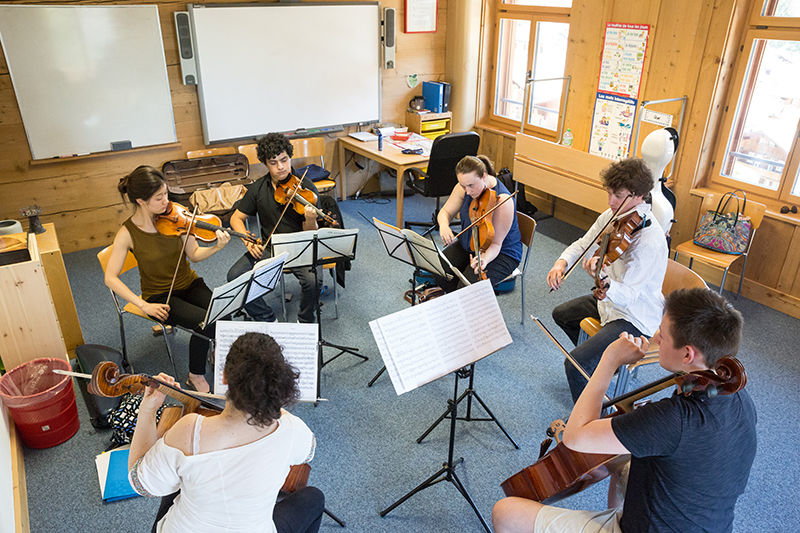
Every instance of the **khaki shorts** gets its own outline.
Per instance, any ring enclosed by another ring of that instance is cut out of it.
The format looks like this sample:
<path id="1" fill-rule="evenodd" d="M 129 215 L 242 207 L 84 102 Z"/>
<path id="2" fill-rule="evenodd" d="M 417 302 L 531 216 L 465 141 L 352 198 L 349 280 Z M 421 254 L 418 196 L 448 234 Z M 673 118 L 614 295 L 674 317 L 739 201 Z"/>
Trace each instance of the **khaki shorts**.
<path id="1" fill-rule="evenodd" d="M 566 532 L 595 533 L 622 533 L 619 523 L 621 516 L 621 511 L 617 509 L 610 509 L 603 511 L 591 511 L 573 510 L 550 506 L 544 506 L 538 513 L 534 529 L 534 533 L 562 533 Z"/>

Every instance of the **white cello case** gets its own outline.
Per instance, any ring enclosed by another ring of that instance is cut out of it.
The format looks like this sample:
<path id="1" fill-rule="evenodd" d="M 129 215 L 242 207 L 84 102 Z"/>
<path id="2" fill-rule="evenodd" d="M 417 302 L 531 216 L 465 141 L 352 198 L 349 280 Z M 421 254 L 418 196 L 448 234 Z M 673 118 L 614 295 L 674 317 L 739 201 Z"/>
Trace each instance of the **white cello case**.
<path id="1" fill-rule="evenodd" d="M 652 132 L 644 140 L 641 146 L 641 156 L 653 176 L 654 184 L 652 191 L 652 211 L 655 218 L 668 236 L 671 226 L 674 221 L 674 209 L 672 204 L 663 193 L 661 180 L 666 167 L 672 159 L 677 149 L 678 143 L 678 132 L 672 128 L 663 128 Z"/>

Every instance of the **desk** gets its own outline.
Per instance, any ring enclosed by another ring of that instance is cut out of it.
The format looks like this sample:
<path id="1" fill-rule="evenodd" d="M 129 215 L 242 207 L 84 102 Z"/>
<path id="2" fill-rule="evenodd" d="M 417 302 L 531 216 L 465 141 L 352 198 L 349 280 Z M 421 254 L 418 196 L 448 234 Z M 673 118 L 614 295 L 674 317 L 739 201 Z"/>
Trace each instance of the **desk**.
<path id="1" fill-rule="evenodd" d="M 341 199 L 345 200 L 347 195 L 346 166 L 346 156 L 348 151 L 364 156 L 384 166 L 394 169 L 397 173 L 396 190 L 396 227 L 403 227 L 403 206 L 404 186 L 403 177 L 406 170 L 413 167 L 427 167 L 428 156 L 409 154 L 402 154 L 400 149 L 384 140 L 382 152 L 377 150 L 377 141 L 369 141 L 365 142 L 349 137 L 339 137 L 338 142 L 340 175 Z"/>

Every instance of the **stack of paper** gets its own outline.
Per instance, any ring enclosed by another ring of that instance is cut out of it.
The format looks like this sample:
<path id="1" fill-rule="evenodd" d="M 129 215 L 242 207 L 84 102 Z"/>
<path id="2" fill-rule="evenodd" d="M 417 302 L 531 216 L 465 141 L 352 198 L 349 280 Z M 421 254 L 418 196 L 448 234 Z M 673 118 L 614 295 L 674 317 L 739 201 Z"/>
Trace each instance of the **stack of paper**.
<path id="1" fill-rule="evenodd" d="M 139 495 L 132 487 L 128 479 L 128 465 L 129 449 L 127 446 L 102 453 L 96 456 L 96 464 L 98 475 L 101 496 L 104 502 L 108 502 L 131 498 Z"/>

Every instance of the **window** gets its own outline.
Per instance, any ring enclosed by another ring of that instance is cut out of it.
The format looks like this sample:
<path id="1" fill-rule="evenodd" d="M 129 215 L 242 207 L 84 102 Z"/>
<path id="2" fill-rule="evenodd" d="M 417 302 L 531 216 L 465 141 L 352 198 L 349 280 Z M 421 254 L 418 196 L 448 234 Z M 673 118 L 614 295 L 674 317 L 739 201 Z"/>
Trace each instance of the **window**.
<path id="1" fill-rule="evenodd" d="M 491 119 L 517 131 L 521 123 L 526 89 L 526 79 L 548 80 L 529 83 L 528 115 L 525 122 L 525 131 L 553 138 L 557 132 L 562 111 L 564 80 L 554 79 L 564 77 L 569 29 L 568 17 L 571 0 L 505 0 L 497 3 L 497 25 L 494 62 L 493 97 L 491 107 Z"/>
<path id="2" fill-rule="evenodd" d="M 795 22 L 783 17 L 800 17 L 800 0 L 764 0 L 754 7 L 751 25 L 743 43 L 733 90 L 728 102 L 723 132 L 716 155 L 717 174 L 712 180 L 724 186 L 741 188 L 765 197 L 790 202 L 800 201 L 800 175 L 797 168 L 800 163 L 800 149 L 798 141 L 800 122 L 800 18 Z"/>

